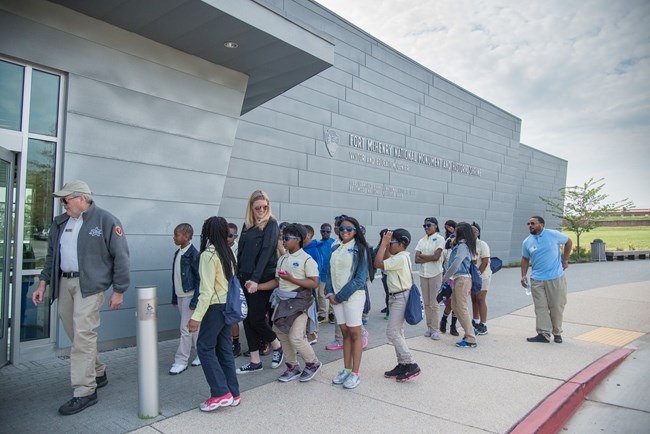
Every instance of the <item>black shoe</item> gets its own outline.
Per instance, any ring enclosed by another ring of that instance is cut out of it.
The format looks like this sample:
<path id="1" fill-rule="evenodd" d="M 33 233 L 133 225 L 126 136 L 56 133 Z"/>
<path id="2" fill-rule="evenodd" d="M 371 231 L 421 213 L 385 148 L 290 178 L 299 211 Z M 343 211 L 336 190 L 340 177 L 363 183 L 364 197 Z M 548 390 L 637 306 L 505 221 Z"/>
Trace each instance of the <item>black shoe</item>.
<path id="1" fill-rule="evenodd" d="M 544 335 L 540 334 L 536 335 L 538 336 L 527 338 L 526 340 L 529 342 L 550 343 L 550 342 Z"/>
<path id="2" fill-rule="evenodd" d="M 234 342 L 232 345 L 233 355 L 236 359 L 238 357 L 242 354 L 241 351 L 241 346 L 240 342 Z"/>
<path id="3" fill-rule="evenodd" d="M 414 364 L 409 364 L 405 365 L 406 367 L 405 371 L 396 377 L 396 382 L 405 382 L 420 375 L 421 370 L 417 364 L 413 363 Z"/>
<path id="4" fill-rule="evenodd" d="M 488 333 L 487 327 L 486 325 L 482 323 L 478 323 L 477 326 L 478 334 L 481 335 L 487 335 Z"/>
<path id="5" fill-rule="evenodd" d="M 450 327 L 450 334 L 453 336 L 459 336 L 459 332 L 457 330 L 456 325 L 452 324 Z"/>
<path id="6" fill-rule="evenodd" d="M 406 370 L 407 366 L 406 364 L 398 364 L 396 367 L 391 370 L 384 373 L 385 378 L 395 378 L 402 374 Z"/>
<path id="7" fill-rule="evenodd" d="M 106 371 L 105 371 L 104 375 L 96 377 L 96 386 L 97 388 L 101 388 L 107 385 L 108 383 L 108 381 Z"/>
<path id="8" fill-rule="evenodd" d="M 445 316 L 443 316 L 440 322 L 440 332 L 442 333 L 446 333 L 447 329 L 447 317 Z"/>
<path id="9" fill-rule="evenodd" d="M 562 343 L 563 341 L 562 336 L 560 335 L 554 335 L 554 342 L 557 343 Z"/>
<path id="10" fill-rule="evenodd" d="M 70 415 L 75 414 L 82 411 L 88 407 L 98 403 L 97 394 L 96 390 L 93 394 L 83 397 L 74 397 L 59 408 L 59 413 L 62 415 Z"/>
<path id="11" fill-rule="evenodd" d="M 387 307 L 383 308 L 380 312 L 381 313 L 386 313 L 387 311 Z"/>
<path id="12" fill-rule="evenodd" d="M 331 312 L 328 316 L 329 323 L 331 324 L 335 324 L 336 322 L 335 315 L 332 313 Z"/>

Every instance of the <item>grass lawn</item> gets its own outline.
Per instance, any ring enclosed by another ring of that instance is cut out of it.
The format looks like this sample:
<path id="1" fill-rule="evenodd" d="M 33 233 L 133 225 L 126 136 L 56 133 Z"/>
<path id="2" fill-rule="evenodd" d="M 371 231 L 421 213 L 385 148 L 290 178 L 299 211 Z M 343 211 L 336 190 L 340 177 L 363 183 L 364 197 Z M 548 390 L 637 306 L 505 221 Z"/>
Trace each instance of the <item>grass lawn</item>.
<path id="1" fill-rule="evenodd" d="M 590 243 L 595 239 L 601 239 L 606 245 L 606 250 L 610 251 L 615 250 L 646 250 L 650 249 L 650 226 L 640 226 L 636 227 L 600 227 L 581 235 L 581 250 L 586 251 L 590 251 Z M 575 233 L 564 230 L 562 231 L 572 239 L 575 248 L 576 242 Z"/>

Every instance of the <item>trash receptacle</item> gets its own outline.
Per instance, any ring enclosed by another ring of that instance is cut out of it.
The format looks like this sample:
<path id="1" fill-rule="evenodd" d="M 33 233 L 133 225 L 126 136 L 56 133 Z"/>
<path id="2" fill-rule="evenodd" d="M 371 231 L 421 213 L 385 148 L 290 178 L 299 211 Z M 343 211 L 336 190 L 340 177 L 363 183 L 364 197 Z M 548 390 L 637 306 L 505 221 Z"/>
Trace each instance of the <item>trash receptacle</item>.
<path id="1" fill-rule="evenodd" d="M 600 239 L 594 239 L 591 243 L 591 262 L 597 262 L 606 261 L 605 248 L 605 243 Z"/>

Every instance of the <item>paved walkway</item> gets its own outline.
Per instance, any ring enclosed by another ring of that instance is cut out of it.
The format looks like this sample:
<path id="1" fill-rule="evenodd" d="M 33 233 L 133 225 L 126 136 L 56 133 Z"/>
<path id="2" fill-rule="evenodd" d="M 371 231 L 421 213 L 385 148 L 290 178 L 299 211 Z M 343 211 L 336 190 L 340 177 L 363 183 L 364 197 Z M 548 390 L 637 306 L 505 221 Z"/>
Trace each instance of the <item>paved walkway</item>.
<path id="1" fill-rule="evenodd" d="M 635 384 L 650 377 L 647 351 L 641 348 L 650 330 L 650 261 L 588 264 L 570 267 L 568 274 L 570 293 L 565 315 L 564 344 L 529 344 L 524 338 L 534 334 L 534 314 L 530 299 L 518 285 L 519 269 L 504 269 L 495 275 L 488 299 L 490 308 L 489 335 L 479 337 L 479 348 L 472 350 L 453 347 L 457 339 L 445 334 L 438 343 L 422 337 L 423 325 L 406 327 L 409 344 L 424 373 L 409 383 L 401 384 L 383 378 L 382 373 L 395 365 L 394 350 L 385 341 L 385 323 L 378 311 L 383 305 L 383 292 L 376 281 L 372 289 L 373 311 L 369 322 L 370 346 L 364 353 L 361 386 L 350 391 L 330 385 L 330 378 L 342 365 L 339 352 L 324 351 L 324 346 L 332 337 L 332 325 L 324 325 L 316 350 L 325 367 L 312 382 L 282 384 L 274 381 L 281 372 L 270 368 L 270 358 L 263 358 L 265 369 L 260 373 L 241 376 L 242 404 L 236 408 L 221 409 L 212 413 L 201 413 L 196 407 L 209 393 L 200 368 L 190 368 L 178 377 L 167 374 L 178 340 L 159 343 L 160 397 L 161 416 L 152 420 L 138 419 L 137 363 L 135 347 L 102 353 L 108 367 L 109 385 L 99 391 L 100 403 L 77 415 L 62 418 L 57 413 L 57 407 L 70 397 L 68 361 L 56 358 L 0 369 L 0 432 L 105 433 L 137 432 L 142 433 L 212 432 L 216 429 L 227 432 L 263 431 L 304 432 L 307 423 L 314 432 L 495 432 L 507 432 L 551 393 L 592 362 L 622 345 L 639 347 L 640 361 L 633 365 L 637 353 L 633 353 L 611 376 L 623 371 L 627 383 Z M 636 401 L 623 405 L 606 391 L 586 404 L 623 406 L 631 412 L 630 422 L 649 426 L 647 402 Z M 566 426 L 576 432 L 586 432 L 571 425 L 581 415 L 582 411 Z M 605 328 L 610 329 L 618 342 L 612 341 Z M 621 337 L 632 339 L 628 344 Z"/>

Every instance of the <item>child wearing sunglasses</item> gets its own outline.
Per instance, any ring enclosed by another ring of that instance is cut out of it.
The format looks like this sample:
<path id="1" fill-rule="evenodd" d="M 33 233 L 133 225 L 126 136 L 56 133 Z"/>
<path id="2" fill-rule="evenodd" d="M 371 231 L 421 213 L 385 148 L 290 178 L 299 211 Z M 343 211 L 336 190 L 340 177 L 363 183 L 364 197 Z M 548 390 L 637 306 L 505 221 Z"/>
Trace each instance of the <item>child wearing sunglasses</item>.
<path id="1" fill-rule="evenodd" d="M 315 300 L 313 296 L 313 289 L 318 287 L 319 277 L 318 265 L 314 259 L 302 249 L 307 231 L 303 225 L 293 223 L 286 225 L 283 231 L 282 241 L 287 252 L 279 259 L 276 274 L 278 288 L 273 292 L 272 303 L 275 308 L 273 314 L 274 331 L 282 344 L 285 358 L 286 369 L 277 381 L 287 382 L 297 379 L 301 382 L 306 382 L 312 379 L 320 369 L 322 365 L 308 341 L 305 333 L 310 322 L 313 328 L 317 325 Z M 305 362 L 305 367 L 301 370 L 297 358 L 298 353 Z"/>
<path id="2" fill-rule="evenodd" d="M 357 220 L 351 217 L 346 216 L 339 224 L 338 228 L 340 243 L 332 252 L 326 287 L 326 292 L 333 309 L 337 323 L 341 330 L 343 340 L 344 368 L 332 380 L 333 384 L 341 385 L 345 388 L 350 389 L 357 387 L 360 382 L 359 371 L 363 347 L 362 316 L 366 298 L 364 290 L 368 279 L 369 259 L 367 243 Z"/>
<path id="3" fill-rule="evenodd" d="M 384 373 L 385 378 L 395 378 L 397 382 L 405 382 L 420 375 L 421 371 L 407 345 L 404 335 L 404 322 L 406 306 L 410 291 L 413 283 L 410 256 L 406 249 L 410 243 L 411 239 L 410 233 L 404 229 L 400 228 L 393 231 L 388 231 L 383 235 L 380 246 L 375 259 L 375 267 L 386 271 L 389 291 L 389 303 L 390 315 L 386 333 L 388 339 L 392 344 L 396 353 L 398 364 L 395 368 Z"/>

